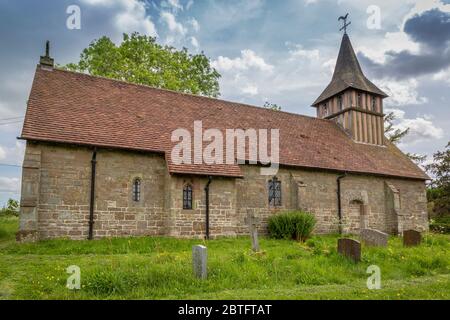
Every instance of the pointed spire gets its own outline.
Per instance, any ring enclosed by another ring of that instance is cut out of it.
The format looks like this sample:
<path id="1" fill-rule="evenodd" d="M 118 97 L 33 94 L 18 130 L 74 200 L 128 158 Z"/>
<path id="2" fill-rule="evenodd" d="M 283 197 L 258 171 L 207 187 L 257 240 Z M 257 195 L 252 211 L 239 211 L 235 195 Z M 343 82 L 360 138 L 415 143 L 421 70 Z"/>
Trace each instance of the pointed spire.
<path id="1" fill-rule="evenodd" d="M 348 35 L 344 33 L 342 40 L 340 49 L 333 76 L 331 82 L 319 97 L 313 104 L 314 106 L 335 95 L 343 91 L 348 88 L 353 88 L 379 95 L 386 98 L 388 96 L 365 77 L 351 43 Z"/>
<path id="2" fill-rule="evenodd" d="M 50 57 L 50 41 L 47 40 L 46 43 L 45 52 L 45 56 L 41 56 L 40 59 L 40 65 L 43 67 L 51 69 L 54 67 L 54 59 Z"/>

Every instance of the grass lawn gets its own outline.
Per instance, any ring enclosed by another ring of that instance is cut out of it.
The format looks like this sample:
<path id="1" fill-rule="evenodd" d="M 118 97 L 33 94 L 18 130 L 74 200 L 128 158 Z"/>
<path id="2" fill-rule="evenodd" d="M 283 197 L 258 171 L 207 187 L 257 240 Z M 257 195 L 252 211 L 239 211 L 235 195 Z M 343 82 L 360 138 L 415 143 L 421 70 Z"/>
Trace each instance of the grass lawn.
<path id="1" fill-rule="evenodd" d="M 50 240 L 34 244 L 15 244 L 14 236 L 18 223 L 17 218 L 4 218 L 0 219 L 0 299 L 450 299 L 450 235 L 426 234 L 422 246 L 414 248 L 403 248 L 400 238 L 390 238 L 389 248 L 373 248 L 363 247 L 363 262 L 356 264 L 336 254 L 337 236 L 315 236 L 304 244 L 288 241 L 260 239 L 262 253 L 254 254 L 250 250 L 250 239 L 245 237 L 215 240 L 204 243 L 208 248 L 208 280 L 202 281 L 192 277 L 191 246 L 204 242 L 197 240 L 181 240 L 165 238 L 126 238 L 91 241 Z M 66 267 L 77 264 L 81 269 L 81 290 L 72 291 L 65 287 L 67 278 Z M 381 290 L 368 290 L 366 286 L 367 276 L 367 267 L 375 264 L 381 268 L 382 286 Z"/>

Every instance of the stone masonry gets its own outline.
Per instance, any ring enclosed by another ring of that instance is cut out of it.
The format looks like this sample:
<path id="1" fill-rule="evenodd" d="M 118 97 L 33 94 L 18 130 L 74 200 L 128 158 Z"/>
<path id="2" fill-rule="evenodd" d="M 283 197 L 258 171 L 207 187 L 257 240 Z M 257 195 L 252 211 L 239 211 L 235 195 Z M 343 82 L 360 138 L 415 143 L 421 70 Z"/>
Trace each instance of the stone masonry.
<path id="1" fill-rule="evenodd" d="M 97 167 L 95 197 L 94 238 L 128 236 L 167 236 L 193 238 L 202 238 L 205 234 L 205 193 L 206 177 L 187 175 L 169 175 L 164 156 L 159 154 L 143 153 L 115 150 L 99 149 L 97 155 Z M 28 142 L 23 167 L 20 229 L 17 240 L 28 241 L 52 238 L 86 239 L 88 235 L 89 207 L 92 149 L 74 146 Z M 213 177 L 210 192 L 210 233 L 212 237 L 225 236 L 248 235 L 248 228 L 244 218 L 251 213 L 260 220 L 258 233 L 266 234 L 268 217 L 285 210 L 301 209 L 312 213 L 317 217 L 316 233 L 332 233 L 338 231 L 337 180 L 339 173 L 291 168 L 281 168 L 276 176 L 282 182 L 282 207 L 270 208 L 268 204 L 267 183 L 270 177 L 260 175 L 260 167 L 246 165 L 241 167 L 244 178 L 231 178 Z M 428 228 L 426 208 L 425 183 L 419 180 L 386 178 L 367 175 L 347 175 L 341 182 L 342 193 L 343 231 L 349 233 L 356 233 L 365 228 L 375 229 L 392 234 L 397 234 L 409 229 L 423 231 Z M 182 210 L 182 189 L 187 182 L 193 186 L 193 210 Z M 139 177 L 143 183 L 140 202 L 134 202 L 132 198 L 132 182 Z"/>

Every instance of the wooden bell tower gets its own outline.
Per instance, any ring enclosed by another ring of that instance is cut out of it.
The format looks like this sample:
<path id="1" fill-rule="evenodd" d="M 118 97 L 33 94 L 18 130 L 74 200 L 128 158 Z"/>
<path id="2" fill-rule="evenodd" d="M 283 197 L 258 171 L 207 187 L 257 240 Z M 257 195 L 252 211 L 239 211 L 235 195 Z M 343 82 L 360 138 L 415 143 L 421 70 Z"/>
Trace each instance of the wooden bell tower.
<path id="1" fill-rule="evenodd" d="M 330 83 L 312 106 L 317 109 L 317 117 L 334 121 L 350 135 L 355 142 L 377 145 L 384 145 L 384 124 L 383 99 L 387 97 L 385 93 L 368 80 L 363 73 L 348 36 L 346 32 L 346 28 L 350 23 L 345 22 L 348 15 L 339 19 L 344 20 L 344 26 L 341 30 L 345 30 L 342 40 L 340 49 L 336 65 L 332 79 Z"/>

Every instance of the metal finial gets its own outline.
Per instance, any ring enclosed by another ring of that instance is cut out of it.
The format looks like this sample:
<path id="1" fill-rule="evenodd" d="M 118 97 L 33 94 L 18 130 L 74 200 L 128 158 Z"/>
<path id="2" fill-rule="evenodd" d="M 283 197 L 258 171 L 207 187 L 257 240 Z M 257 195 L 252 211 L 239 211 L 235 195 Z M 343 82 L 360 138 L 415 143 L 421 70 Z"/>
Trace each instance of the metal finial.
<path id="1" fill-rule="evenodd" d="M 344 30 L 344 34 L 347 34 L 347 26 L 348 26 L 352 23 L 350 22 L 347 23 L 347 19 L 349 15 L 349 13 L 348 13 L 344 16 L 340 16 L 338 19 L 338 21 L 343 20 L 343 25 L 344 23 L 343 27 L 340 28 L 340 31 Z"/>
<path id="2" fill-rule="evenodd" d="M 47 40 L 46 43 L 46 52 L 45 57 L 50 57 L 50 41 Z"/>

